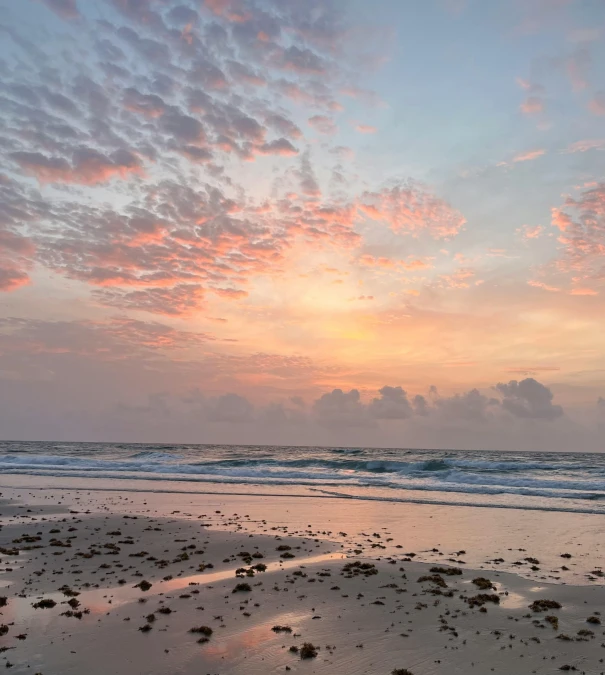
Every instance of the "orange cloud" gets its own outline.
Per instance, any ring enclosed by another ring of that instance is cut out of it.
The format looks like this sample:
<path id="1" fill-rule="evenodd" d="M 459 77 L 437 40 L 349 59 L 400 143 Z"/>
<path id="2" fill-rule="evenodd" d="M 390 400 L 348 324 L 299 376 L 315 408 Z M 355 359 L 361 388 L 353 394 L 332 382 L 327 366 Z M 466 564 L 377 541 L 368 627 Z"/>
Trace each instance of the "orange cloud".
<path id="1" fill-rule="evenodd" d="M 599 294 L 597 290 L 590 288 L 575 288 L 570 291 L 570 295 L 579 296 L 595 296 Z"/>
<path id="2" fill-rule="evenodd" d="M 225 297 L 231 299 L 241 299 L 248 296 L 248 292 L 240 289 L 228 288 L 213 288 L 209 290 L 222 297 Z"/>
<path id="3" fill-rule="evenodd" d="M 594 140 L 583 140 L 575 142 L 568 146 L 565 152 L 570 153 L 582 152 L 586 152 L 590 150 L 597 149 L 595 150 L 605 149 L 605 139 L 596 139 Z"/>
<path id="4" fill-rule="evenodd" d="M 527 285 L 545 290 L 551 292 L 558 292 L 562 289 L 555 287 L 551 286 L 543 282 L 536 280 L 529 280 Z"/>
<path id="5" fill-rule="evenodd" d="M 517 233 L 521 235 L 525 240 L 530 240 L 539 238 L 543 233 L 545 229 L 542 225 L 533 226 L 525 225 L 521 228 L 517 229 Z"/>
<path id="6" fill-rule="evenodd" d="M 543 112 L 544 108 L 544 104 L 543 99 L 537 96 L 528 96 L 524 102 L 520 106 L 520 110 L 525 114 L 530 115 L 534 115 Z"/>
<path id="7" fill-rule="evenodd" d="M 376 267 L 387 269 L 394 269 L 401 268 L 407 270 L 428 269 L 432 268 L 432 264 L 426 260 L 419 259 L 403 260 L 395 260 L 384 257 L 375 257 L 371 255 L 365 254 L 359 257 L 359 263 L 365 266 Z"/>
<path id="8" fill-rule="evenodd" d="M 426 189 L 411 183 L 383 189 L 379 192 L 365 192 L 356 207 L 363 213 L 374 220 L 383 220 L 388 223 L 393 231 L 417 234 L 424 231 L 434 238 L 444 238 L 456 235 L 466 223 L 466 219 L 456 210 L 443 200 L 429 193 Z"/>
<path id="9" fill-rule="evenodd" d="M 28 285 L 31 281 L 28 274 L 20 270 L 3 267 L 0 270 L 0 291 L 8 292 L 13 291 L 23 286 Z"/>
<path id="10" fill-rule="evenodd" d="M 543 149 L 536 149 L 522 153 L 515 156 L 512 161 L 516 163 L 521 162 L 530 161 L 542 156 L 547 152 Z"/>
<path id="11" fill-rule="evenodd" d="M 364 134 L 373 134 L 377 132 L 379 130 L 375 127 L 370 125 L 362 124 L 356 124 L 354 127 L 356 131 L 357 131 Z"/>

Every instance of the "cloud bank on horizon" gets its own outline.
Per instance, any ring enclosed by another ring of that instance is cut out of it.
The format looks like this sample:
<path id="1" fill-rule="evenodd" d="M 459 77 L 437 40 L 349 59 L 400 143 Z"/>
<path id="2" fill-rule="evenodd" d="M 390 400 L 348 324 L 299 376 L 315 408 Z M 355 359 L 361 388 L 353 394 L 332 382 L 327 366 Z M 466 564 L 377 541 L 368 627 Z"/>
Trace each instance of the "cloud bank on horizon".
<path id="1" fill-rule="evenodd" d="M 372 5 L 353 0 L 39 0 L 0 1 L 0 435 L 4 438 L 411 446 L 605 450 L 605 71 L 605 5 L 569 0 L 498 0 L 488 3 L 442 0 L 417 3 L 382 0 Z"/>

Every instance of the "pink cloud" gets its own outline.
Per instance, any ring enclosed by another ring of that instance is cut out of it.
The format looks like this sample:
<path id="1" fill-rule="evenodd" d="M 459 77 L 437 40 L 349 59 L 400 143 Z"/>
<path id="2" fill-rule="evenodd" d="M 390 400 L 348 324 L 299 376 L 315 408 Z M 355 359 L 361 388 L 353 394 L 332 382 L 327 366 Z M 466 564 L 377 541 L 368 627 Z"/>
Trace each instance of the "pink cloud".
<path id="1" fill-rule="evenodd" d="M 254 151 L 261 155 L 269 155 L 292 156 L 297 155 L 299 152 L 297 148 L 292 145 L 286 138 L 282 138 L 263 144 L 259 146 L 255 146 Z"/>
<path id="2" fill-rule="evenodd" d="M 585 89 L 588 85 L 587 76 L 587 72 L 591 65 L 592 61 L 590 53 L 587 48 L 578 48 L 570 55 L 565 60 L 565 66 L 567 73 L 572 85 L 573 91 L 580 91 Z"/>
<path id="3" fill-rule="evenodd" d="M 379 130 L 375 127 L 370 125 L 362 124 L 355 124 L 354 126 L 355 130 L 359 132 L 359 133 L 368 134 L 373 134 L 377 132 Z"/>
<path id="4" fill-rule="evenodd" d="M 572 225 L 571 217 L 560 209 L 556 208 L 552 208 L 551 211 L 552 214 L 551 219 L 552 225 L 562 231 L 564 231 Z"/>
<path id="5" fill-rule="evenodd" d="M 549 292 L 560 292 L 560 288 L 549 285 L 544 282 L 537 280 L 529 280 L 527 285 L 545 290 Z"/>
<path id="6" fill-rule="evenodd" d="M 359 263 L 365 266 L 374 267 L 378 267 L 386 269 L 395 269 L 399 268 L 407 270 L 412 270 L 429 269 L 433 267 L 429 259 L 414 258 L 406 260 L 395 260 L 384 257 L 376 257 L 368 254 L 364 254 L 359 259 Z"/>
<path id="7" fill-rule="evenodd" d="M 462 289 L 470 288 L 471 284 L 470 282 L 476 275 L 475 271 L 470 268 L 462 268 L 449 275 L 439 275 L 439 284 L 447 288 Z"/>
<path id="8" fill-rule="evenodd" d="M 245 23 L 252 18 L 250 14 L 242 8 L 242 3 L 237 0 L 203 0 L 206 7 L 217 16 L 219 16 L 233 23 Z"/>
<path id="9" fill-rule="evenodd" d="M 199 310 L 204 296 L 204 290 L 198 285 L 181 284 L 170 288 L 161 288 L 153 287 L 133 291 L 120 289 L 102 290 L 96 291 L 92 294 L 100 303 L 126 310 L 140 310 L 168 316 L 188 316 Z"/>
<path id="10" fill-rule="evenodd" d="M 584 288 L 575 288 L 570 291 L 570 294 L 576 296 L 595 296 L 599 294 L 597 290 L 590 288 L 582 287 Z"/>
<path id="11" fill-rule="evenodd" d="M 539 238 L 543 234 L 545 230 L 544 226 L 539 225 L 535 226 L 524 225 L 523 227 L 517 230 L 517 233 L 521 235 L 525 240 L 531 240 Z"/>
<path id="12" fill-rule="evenodd" d="M 516 163 L 521 162 L 530 161 L 542 156 L 547 152 L 543 149 L 536 149 L 534 150 L 528 151 L 519 154 L 514 157 L 512 161 Z"/>
<path id="13" fill-rule="evenodd" d="M 222 297 L 230 299 L 241 299 L 246 297 L 250 294 L 242 289 L 226 288 L 211 288 L 212 292 Z"/>
<path id="14" fill-rule="evenodd" d="M 605 91 L 601 91 L 596 93 L 589 103 L 588 105 L 589 109 L 593 114 L 598 115 L 605 115 Z"/>
<path id="15" fill-rule="evenodd" d="M 525 114 L 530 115 L 534 115 L 543 112 L 544 108 L 544 103 L 542 98 L 537 96 L 528 96 L 524 102 L 520 106 L 520 110 Z"/>
<path id="16" fill-rule="evenodd" d="M 357 204 L 357 208 L 363 213 L 374 220 L 382 220 L 388 223 L 393 231 L 401 233 L 419 234 L 425 232 L 434 238 L 444 238 L 455 236 L 462 228 L 466 222 L 464 216 L 454 209 L 446 202 L 432 194 L 422 187 L 412 183 L 408 183 L 384 189 L 379 192 L 365 192 Z"/>
<path id="17" fill-rule="evenodd" d="M 23 286 L 28 285 L 31 281 L 28 274 L 25 272 L 17 269 L 2 267 L 0 270 L 0 291 L 8 292 L 13 291 Z"/>
<path id="18" fill-rule="evenodd" d="M 310 126 L 320 133 L 328 135 L 332 135 L 336 134 L 338 130 L 337 127 L 332 119 L 326 116 L 318 115 L 314 115 L 307 120 Z"/>
<path id="19" fill-rule="evenodd" d="M 143 175 L 144 171 L 139 158 L 129 151 L 123 150 L 115 152 L 109 157 L 89 148 L 81 148 L 73 152 L 72 163 L 63 158 L 57 157 L 49 157 L 36 152 L 16 152 L 11 155 L 12 159 L 27 173 L 34 176 L 40 183 L 69 183 L 85 185 L 95 185 L 107 182 L 116 176 L 125 179 L 131 174 Z"/>
<path id="20" fill-rule="evenodd" d="M 595 149 L 598 150 L 605 149 L 605 139 L 596 139 L 594 140 L 584 140 L 578 141 L 568 146 L 565 152 L 569 153 L 584 152 Z"/>

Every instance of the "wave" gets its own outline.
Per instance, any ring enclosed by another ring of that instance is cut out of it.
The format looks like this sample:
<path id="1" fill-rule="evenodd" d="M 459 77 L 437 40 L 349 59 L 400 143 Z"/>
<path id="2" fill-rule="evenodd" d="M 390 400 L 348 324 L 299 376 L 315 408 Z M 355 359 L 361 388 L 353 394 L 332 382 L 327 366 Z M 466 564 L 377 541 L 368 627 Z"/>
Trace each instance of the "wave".
<path id="1" fill-rule="evenodd" d="M 287 471 L 275 467 L 268 471 L 266 467 L 247 467 L 233 468 L 228 471 L 209 466 L 173 465 L 168 466 L 160 464 L 141 471 L 140 466 L 126 462 L 122 463 L 84 460 L 70 463 L 65 461 L 54 463 L 47 460 L 31 464 L 20 462 L 0 463 L 0 469 L 4 474 L 35 475 L 65 477 L 177 481 L 201 483 L 254 484 L 267 485 L 290 485 L 336 487 L 346 486 L 359 489 L 380 488 L 392 491 L 407 491 L 493 495 L 505 494 L 533 497 L 587 500 L 605 500 L 604 486 L 578 482 L 540 482 L 493 480 L 489 482 L 480 482 L 469 477 L 456 480 L 426 481 L 392 476 L 385 479 L 379 476 L 352 474 L 345 476 L 336 472 L 321 472 Z"/>
<path id="2" fill-rule="evenodd" d="M 314 489 L 345 489 L 359 496 L 408 494 L 404 501 L 416 499 L 414 492 L 423 493 L 431 503 L 449 493 L 451 500 L 461 500 L 454 495 L 506 495 L 521 508 L 531 501 L 555 504 L 565 500 L 580 502 L 605 500 L 605 458 L 567 455 L 560 458 L 552 454 L 536 455 L 483 453 L 431 451 L 427 452 L 336 448 L 231 448 L 219 446 L 151 446 L 107 444 L 58 444 L 28 444 L 27 451 L 17 452 L 8 444 L 1 444 L 0 472 L 4 474 L 139 480 L 203 484 L 218 483 L 229 485 L 274 485 L 303 486 Z"/>

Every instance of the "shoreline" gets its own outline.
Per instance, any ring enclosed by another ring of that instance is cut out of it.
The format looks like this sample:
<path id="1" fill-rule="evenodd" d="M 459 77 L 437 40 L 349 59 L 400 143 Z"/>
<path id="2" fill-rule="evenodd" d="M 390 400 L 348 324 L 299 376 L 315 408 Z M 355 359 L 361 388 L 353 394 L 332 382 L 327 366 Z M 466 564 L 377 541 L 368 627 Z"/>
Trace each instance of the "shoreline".
<path id="1" fill-rule="evenodd" d="M 465 499 L 449 500 L 410 495 L 405 497 L 387 495 L 351 494 L 341 491 L 337 492 L 302 483 L 241 482 L 236 479 L 230 480 L 192 479 L 188 477 L 179 478 L 162 476 L 137 478 L 125 475 L 107 476 L 94 476 L 72 473 L 68 476 L 62 476 L 24 473 L 5 473 L 2 479 L 6 481 L 9 476 L 13 479 L 0 485 L 1 489 L 79 490 L 113 492 L 120 492 L 124 490 L 113 486 L 116 480 L 122 482 L 128 492 L 157 494 L 259 496 L 298 498 L 335 499 L 368 502 L 377 502 L 494 509 L 551 513 L 563 513 L 593 515 L 605 515 L 605 510 L 579 506 L 564 506 L 524 503 L 518 504 L 494 501 L 498 498 L 511 497 L 510 493 L 493 491 L 493 493 L 468 493 L 453 491 L 436 491 L 432 494 L 461 494 L 490 497 L 490 503 Z M 284 489 L 280 492 L 268 492 L 265 488 L 280 484 Z M 246 491 L 228 490 L 229 486 L 241 486 L 246 485 Z M 306 490 L 306 492 L 293 493 L 287 490 L 291 487 Z M 180 485 L 191 484 L 190 489 L 176 489 L 176 485 Z M 199 488 L 206 485 L 217 486 L 215 491 Z M 159 484 L 175 484 L 175 487 L 150 487 Z M 403 493 L 418 492 L 422 495 L 426 491 L 406 489 Z M 599 499 L 585 499 L 581 501 L 599 502 Z M 51 485 L 41 485 L 38 483 L 50 481 Z M 339 486 L 341 490 L 346 490 L 350 486 Z M 23 484 L 19 484 L 18 479 L 23 479 Z M 102 486 L 103 481 L 111 486 Z M 93 487 L 89 484 L 95 484 L 101 487 Z"/>
<path id="2" fill-rule="evenodd" d="M 73 674 L 179 673 L 256 674 L 282 672 L 389 675 L 393 669 L 406 668 L 415 675 L 433 675 L 455 673 L 554 673 L 566 665 L 588 673 L 604 672 L 601 624 L 586 623 L 591 616 L 597 620 L 605 599 L 605 588 L 540 582 L 504 571 L 474 568 L 462 561 L 467 551 L 434 549 L 435 560 L 419 560 L 423 552 L 410 550 L 377 521 L 375 529 L 345 532 L 324 529 L 319 517 L 303 524 L 284 522 L 284 512 L 272 523 L 268 514 L 280 506 L 274 499 L 262 499 L 267 519 L 256 519 L 251 499 L 246 510 L 224 496 L 222 505 L 199 496 L 204 508 L 174 508 L 174 503 L 160 503 L 152 492 L 142 501 L 127 493 L 101 500 L 89 490 L 74 491 L 36 500 L 33 491 L 19 504 L 3 495 L 0 578 L 8 603 L 0 609 L 0 624 L 9 628 L 0 638 L 0 664 L 9 662 L 12 673 Z M 304 659 L 289 649 L 308 642 L 319 648 L 315 657 Z M 535 612 L 529 607 L 534 600 L 558 601 L 562 608 Z M 199 626 L 211 629 L 210 635 L 189 632 Z M 290 627 L 292 632 L 271 630 L 275 626 Z M 31 548 L 10 555 L 10 548 Z M 450 553 L 457 562 L 442 562 Z M 139 586 L 142 580 L 152 585 L 146 590 Z M 41 600 L 50 606 L 33 608 Z"/>

